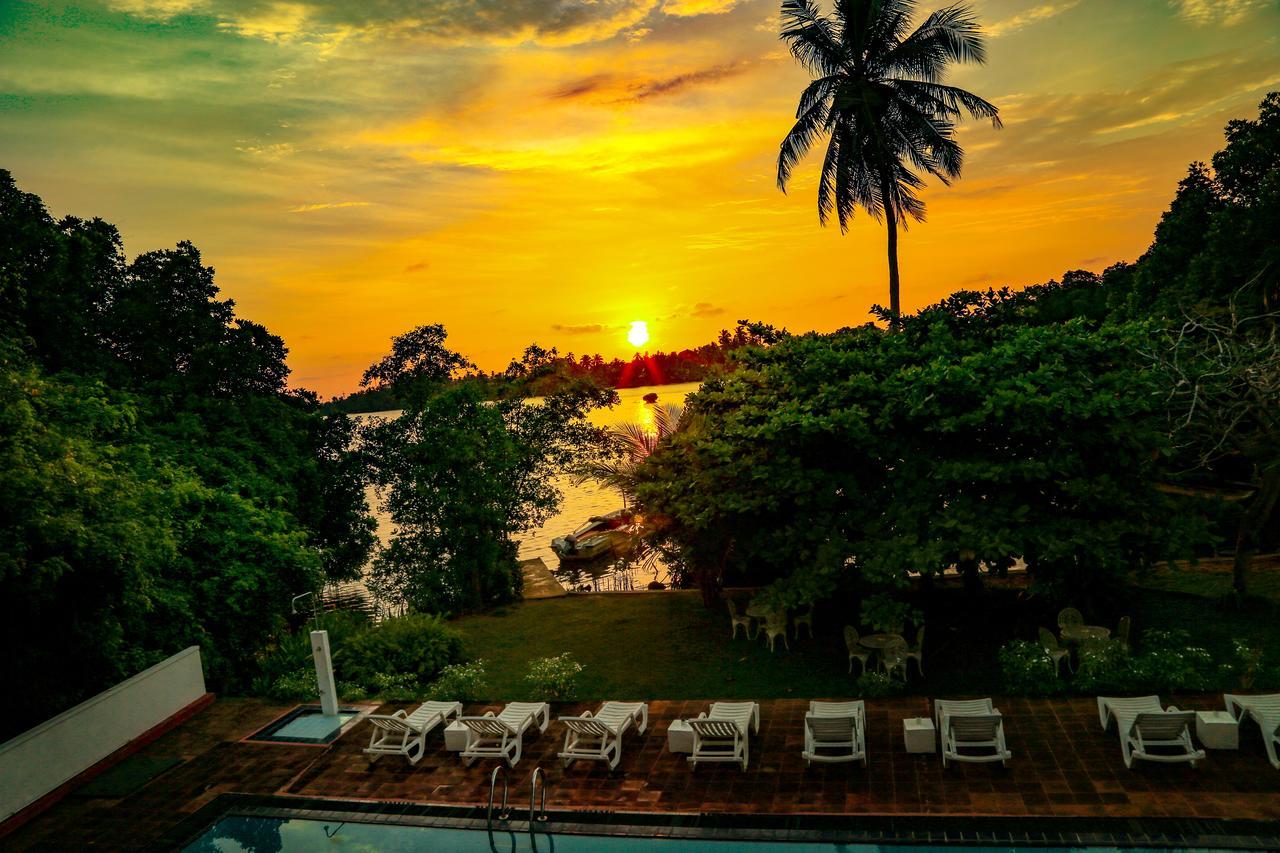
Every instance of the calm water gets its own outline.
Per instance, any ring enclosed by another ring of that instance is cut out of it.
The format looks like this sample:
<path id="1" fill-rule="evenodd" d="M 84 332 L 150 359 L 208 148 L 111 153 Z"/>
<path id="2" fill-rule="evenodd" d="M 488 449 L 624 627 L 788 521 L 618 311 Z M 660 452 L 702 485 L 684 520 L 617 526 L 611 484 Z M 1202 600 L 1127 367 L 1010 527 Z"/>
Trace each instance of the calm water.
<path id="1" fill-rule="evenodd" d="M 521 559 L 541 558 L 567 587 L 589 586 L 592 590 L 606 591 L 635 588 L 642 589 L 652 580 L 667 581 L 666 567 L 657 561 L 638 566 L 627 560 L 604 560 L 591 563 L 561 563 L 551 547 L 551 539 L 569 533 L 593 516 L 610 512 L 623 506 L 622 496 L 614 490 L 588 482 L 577 486 L 567 474 L 555 477 L 554 482 L 564 496 L 560 510 L 541 526 L 524 531 L 519 538 L 519 555 Z M 657 406 L 681 403 L 700 386 L 698 382 L 659 386 L 619 389 L 620 403 L 611 408 L 594 410 L 588 418 L 596 425 L 613 426 L 629 422 L 652 426 L 653 407 L 643 401 L 644 394 L 658 393 Z M 378 522 L 378 535 L 384 544 L 390 539 L 391 521 L 371 489 L 368 497 Z M 355 416 L 361 418 L 398 416 L 398 410 Z"/>
<path id="2" fill-rule="evenodd" d="M 253 851 L 280 851 L 284 853 L 307 853 L 326 850 L 367 851 L 444 851 L 484 853 L 491 851 L 558 851 L 562 853 L 608 853 L 630 851 L 662 851 L 666 853 L 727 853 L 776 851 L 780 853 L 911 853 L 945 849 L 941 846 L 876 844 L 698 840 L 624 836 L 550 835 L 540 831 L 534 839 L 526 832 L 510 832 L 501 827 L 494 832 L 492 847 L 487 832 L 481 831 L 300 819 L 230 816 L 222 819 L 186 848 L 187 853 L 249 853 Z M 959 848 L 974 853 L 1073 853 L 1077 851 L 1118 851 L 1119 847 L 1056 847 L 976 846 Z M 1150 848 L 1123 848 L 1129 853 L 1156 853 Z"/>

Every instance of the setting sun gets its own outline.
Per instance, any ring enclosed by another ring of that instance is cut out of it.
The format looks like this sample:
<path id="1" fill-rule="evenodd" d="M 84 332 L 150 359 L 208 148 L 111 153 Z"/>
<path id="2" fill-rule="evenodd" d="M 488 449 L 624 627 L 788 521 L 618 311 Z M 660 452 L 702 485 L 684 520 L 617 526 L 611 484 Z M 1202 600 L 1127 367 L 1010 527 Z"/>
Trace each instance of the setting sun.
<path id="1" fill-rule="evenodd" d="M 649 333 L 646 321 L 634 321 L 630 324 L 630 328 L 627 337 L 629 343 L 638 348 L 646 344 L 649 340 Z"/>

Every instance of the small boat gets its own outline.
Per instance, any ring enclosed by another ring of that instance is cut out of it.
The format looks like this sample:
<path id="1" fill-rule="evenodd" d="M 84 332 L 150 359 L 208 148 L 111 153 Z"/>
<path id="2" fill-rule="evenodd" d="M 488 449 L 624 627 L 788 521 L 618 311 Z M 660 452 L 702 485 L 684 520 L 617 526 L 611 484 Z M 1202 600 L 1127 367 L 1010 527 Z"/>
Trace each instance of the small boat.
<path id="1" fill-rule="evenodd" d="M 566 536 L 558 537 L 552 540 L 551 547 L 562 561 L 584 561 L 609 556 L 630 546 L 634 534 L 628 529 L 633 515 L 626 510 L 617 510 L 605 515 L 591 517 L 587 522 Z"/>

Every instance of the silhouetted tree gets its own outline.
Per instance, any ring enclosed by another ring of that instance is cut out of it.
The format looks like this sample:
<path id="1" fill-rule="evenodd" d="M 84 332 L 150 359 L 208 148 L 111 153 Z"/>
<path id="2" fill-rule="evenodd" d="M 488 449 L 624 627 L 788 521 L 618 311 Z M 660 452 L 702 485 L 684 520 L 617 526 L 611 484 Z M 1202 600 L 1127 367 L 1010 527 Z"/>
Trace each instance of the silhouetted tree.
<path id="1" fill-rule="evenodd" d="M 814 78 L 800 95 L 795 124 L 782 141 L 777 166 L 777 184 L 784 193 L 794 167 L 820 137 L 829 137 L 820 175 L 817 198 L 819 219 L 824 225 L 834 210 L 843 233 L 858 206 L 888 225 L 889 316 L 894 326 L 900 317 L 897 230 L 910 217 L 923 222 L 926 207 L 916 194 L 925 185 L 920 173 L 930 173 L 945 183 L 960 175 L 964 153 L 954 137 L 955 124 L 966 115 L 990 119 L 999 128 L 998 107 L 968 91 L 942 83 L 949 63 L 985 62 L 984 39 L 971 8 L 957 4 L 929 14 L 914 31 L 910 28 L 914 4 L 908 0 L 840 0 L 832 17 L 822 13 L 816 0 L 783 0 L 781 38 Z"/>

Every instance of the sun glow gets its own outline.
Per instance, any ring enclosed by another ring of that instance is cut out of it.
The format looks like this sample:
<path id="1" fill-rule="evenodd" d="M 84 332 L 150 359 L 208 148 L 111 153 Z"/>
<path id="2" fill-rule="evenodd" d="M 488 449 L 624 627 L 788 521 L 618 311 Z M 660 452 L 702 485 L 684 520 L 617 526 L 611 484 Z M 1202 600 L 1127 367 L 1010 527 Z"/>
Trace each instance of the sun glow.
<path id="1" fill-rule="evenodd" d="M 627 339 L 630 344 L 638 348 L 646 344 L 649 340 L 649 333 L 646 321 L 633 321 L 628 332 Z"/>

